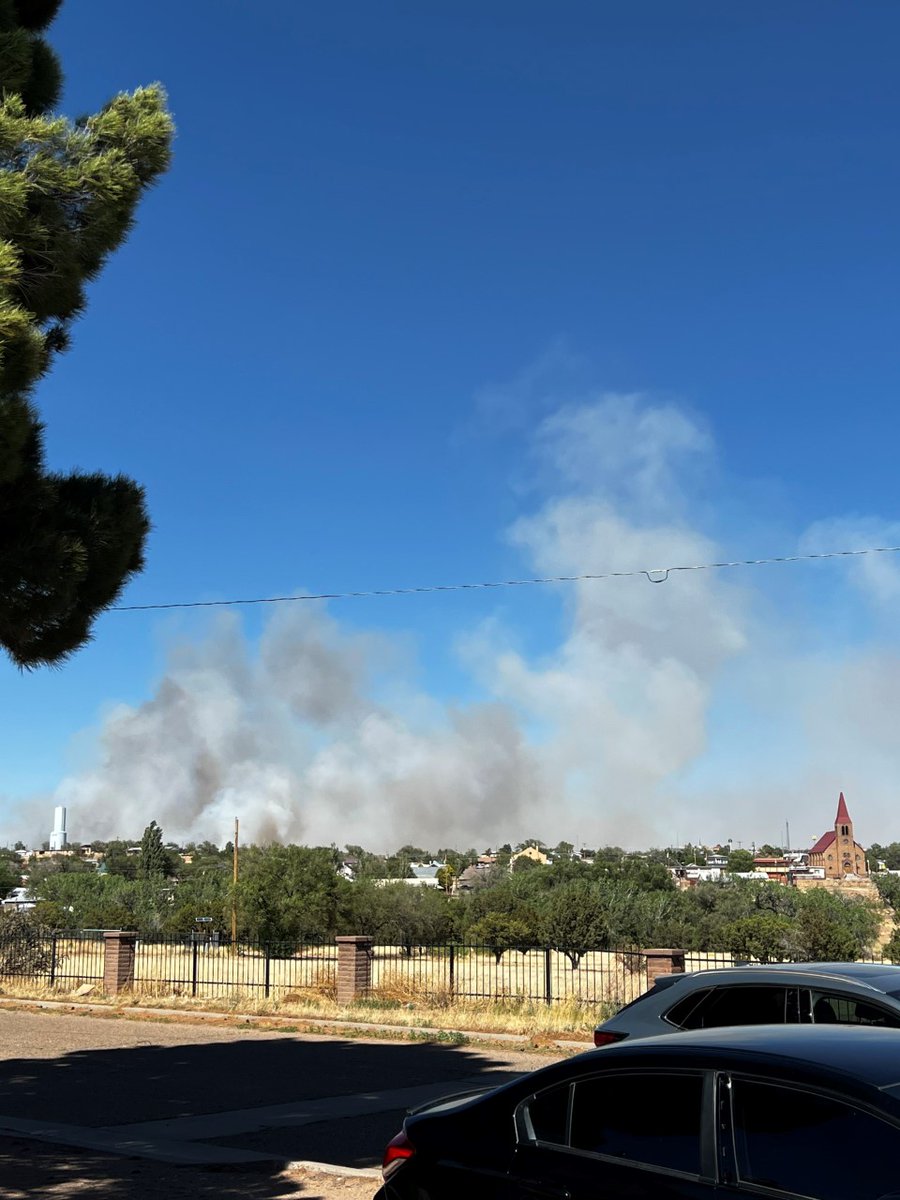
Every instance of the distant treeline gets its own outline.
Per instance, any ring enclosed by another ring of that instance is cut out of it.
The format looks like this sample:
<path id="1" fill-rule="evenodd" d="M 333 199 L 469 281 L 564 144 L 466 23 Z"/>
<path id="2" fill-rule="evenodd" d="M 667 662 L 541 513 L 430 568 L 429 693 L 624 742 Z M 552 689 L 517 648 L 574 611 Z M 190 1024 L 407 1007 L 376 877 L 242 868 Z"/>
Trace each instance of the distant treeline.
<path id="1" fill-rule="evenodd" d="M 488 946 L 498 954 L 546 945 L 564 951 L 575 968 L 590 949 L 661 946 L 736 953 L 748 957 L 847 960 L 875 951 L 881 916 L 872 904 L 820 889 L 803 892 L 776 884 L 728 878 L 679 891 L 665 862 L 667 851 L 631 856 L 615 846 L 601 849 L 590 862 L 573 856 L 571 845 L 556 847 L 547 866 L 519 858 L 510 870 L 511 846 L 501 848 L 496 864 L 476 871 L 471 890 L 453 895 L 453 879 L 478 857 L 475 851 L 428 850 L 407 845 L 391 857 L 369 854 L 362 847 L 249 846 L 241 850 L 237 888 L 232 883 L 232 848 L 205 843 L 181 848 L 192 860 L 185 863 L 173 845 L 164 846 L 159 828 L 151 824 L 141 840 L 141 854 L 127 854 L 128 842 L 105 844 L 101 869 L 76 857 L 46 860 L 34 866 L 28 879 L 38 921 L 57 929 L 136 928 L 144 937 L 188 935 L 197 930 L 229 936 L 234 899 L 239 936 L 285 946 L 347 933 L 369 934 L 380 942 L 404 946 L 469 942 Z M 400 881 L 414 860 L 447 862 L 442 888 L 412 886 Z M 900 879 L 887 876 L 881 886 L 888 904 L 900 906 Z M 344 879 L 338 869 L 349 858 L 354 859 L 355 879 Z"/>

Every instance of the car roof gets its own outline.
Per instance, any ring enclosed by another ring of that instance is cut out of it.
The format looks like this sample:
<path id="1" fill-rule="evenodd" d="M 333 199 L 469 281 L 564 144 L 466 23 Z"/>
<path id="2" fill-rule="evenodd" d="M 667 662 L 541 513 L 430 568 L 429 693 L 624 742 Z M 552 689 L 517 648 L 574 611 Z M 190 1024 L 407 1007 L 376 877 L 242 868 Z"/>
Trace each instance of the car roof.
<path id="1" fill-rule="evenodd" d="M 661 1064 L 661 1059 L 690 1059 L 698 1065 L 698 1058 L 714 1060 L 717 1066 L 725 1069 L 730 1059 L 734 1066 L 747 1066 L 747 1061 L 761 1065 L 763 1060 L 793 1061 L 803 1070 L 816 1069 L 839 1072 L 870 1086 L 885 1088 L 900 1085 L 900 1031 L 871 1026 L 825 1025 L 757 1025 L 674 1032 L 622 1042 L 586 1052 L 580 1058 L 594 1058 L 606 1067 L 618 1059 L 625 1061 L 645 1057 Z"/>
<path id="2" fill-rule="evenodd" d="M 692 985 L 705 986 L 721 982 L 780 982 L 786 974 L 803 977 L 804 982 L 848 981 L 886 993 L 900 992 L 900 966 L 880 963 L 839 963 L 795 963 L 747 965 L 706 969 L 660 977 L 656 987 L 670 987 L 676 982 L 691 980 Z"/>

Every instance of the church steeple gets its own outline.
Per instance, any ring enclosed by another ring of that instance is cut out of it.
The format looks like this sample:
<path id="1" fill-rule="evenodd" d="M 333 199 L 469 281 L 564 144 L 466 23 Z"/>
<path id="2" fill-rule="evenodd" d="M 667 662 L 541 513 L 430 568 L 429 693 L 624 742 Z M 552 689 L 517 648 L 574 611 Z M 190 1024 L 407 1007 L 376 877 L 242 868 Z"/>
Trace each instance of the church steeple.
<path id="1" fill-rule="evenodd" d="M 841 792 L 839 798 L 838 806 L 835 821 L 836 826 L 841 824 L 852 825 L 846 804 L 843 792 Z"/>
<path id="2" fill-rule="evenodd" d="M 838 804 L 835 822 L 835 845 L 837 864 L 841 874 L 858 873 L 860 854 L 854 840 L 853 825 L 849 814 L 843 793 L 841 791 Z"/>

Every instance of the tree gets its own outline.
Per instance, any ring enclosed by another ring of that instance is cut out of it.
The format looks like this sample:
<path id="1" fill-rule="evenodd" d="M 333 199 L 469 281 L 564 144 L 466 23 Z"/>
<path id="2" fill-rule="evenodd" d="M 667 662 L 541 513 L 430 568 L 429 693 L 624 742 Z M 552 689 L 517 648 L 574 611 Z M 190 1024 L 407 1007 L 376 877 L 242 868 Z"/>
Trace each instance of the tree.
<path id="1" fill-rule="evenodd" d="M 0 911 L 0 977 L 40 975 L 49 971 L 52 959 L 50 931 L 33 912 Z"/>
<path id="2" fill-rule="evenodd" d="M 727 865 L 727 870 L 732 873 L 744 873 L 753 871 L 754 867 L 754 856 L 750 851 L 742 849 L 731 850 L 728 856 Z"/>
<path id="3" fill-rule="evenodd" d="M 880 873 L 873 877 L 876 888 L 883 903 L 892 910 L 896 918 L 900 913 L 900 876 L 884 873 Z"/>
<path id="4" fill-rule="evenodd" d="M 789 947 L 794 957 L 801 961 L 852 961 L 869 953 L 878 933 L 879 920 L 873 906 L 863 901 L 852 899 L 817 889 L 803 894 L 796 919 L 792 926 Z"/>
<path id="5" fill-rule="evenodd" d="M 278 844 L 265 847 L 251 846 L 242 852 L 241 873 L 237 894 L 239 919 L 242 931 L 261 940 L 276 943 L 292 943 L 335 936 L 350 884 L 338 877 L 335 867 L 335 852 L 329 848 Z"/>
<path id="6" fill-rule="evenodd" d="M 0 849 L 0 899 L 6 896 L 12 889 L 20 884 L 22 869 L 22 864 L 18 854 L 14 851 L 5 847 Z"/>
<path id="7" fill-rule="evenodd" d="M 142 834 L 139 862 L 139 874 L 143 879 L 163 878 L 169 873 L 170 859 L 162 840 L 162 831 L 155 821 L 151 821 Z"/>
<path id="8" fill-rule="evenodd" d="M 472 925 L 468 931 L 469 940 L 474 944 L 487 947 L 493 954 L 498 965 L 504 952 L 513 949 L 525 952 L 536 945 L 534 933 L 525 920 L 499 912 L 488 914 Z"/>
<path id="9" fill-rule="evenodd" d="M 895 870 L 900 869 L 900 843 L 896 842 L 884 846 L 874 843 L 866 853 L 869 864 L 870 870 L 876 871 L 878 862 L 883 862 L 888 870 Z"/>
<path id="10" fill-rule="evenodd" d="M 453 909 L 443 891 L 427 887 L 416 887 L 398 881 L 381 887 L 367 881 L 353 885 L 349 906 L 354 932 L 369 934 L 382 943 L 402 946 L 405 954 L 411 955 L 415 946 L 438 945 L 450 941 L 453 934 Z"/>
<path id="11" fill-rule="evenodd" d="M 456 875 L 453 870 L 449 865 L 445 865 L 437 870 L 436 877 L 443 891 L 448 894 L 452 892 L 454 883 L 456 879 Z"/>
<path id="12" fill-rule="evenodd" d="M 763 963 L 782 958 L 785 954 L 792 928 L 791 920 L 768 910 L 741 918 L 727 925 L 723 931 L 723 939 L 728 948 L 735 956 L 757 960 Z"/>
<path id="13" fill-rule="evenodd" d="M 548 944 L 568 957 L 573 970 L 577 969 L 584 954 L 603 945 L 608 934 L 607 924 L 597 886 L 583 881 L 571 881 L 563 884 L 553 890 L 548 898 L 544 912 L 544 932 Z"/>
<path id="14" fill-rule="evenodd" d="M 129 233 L 140 197 L 168 166 L 173 129 L 161 87 L 153 86 L 115 97 L 99 113 L 73 121 L 50 115 L 61 91 L 62 77 L 57 58 L 41 36 L 59 9 L 62 0 L 0 0 L 0 646 L 21 669 L 61 662 L 89 639 L 95 616 L 114 603 L 129 579 L 141 569 L 149 523 L 141 486 L 126 477 L 80 472 L 62 474 L 46 470 L 42 426 L 32 402 L 34 388 L 68 344 L 70 328 L 85 306 L 85 287 Z"/>

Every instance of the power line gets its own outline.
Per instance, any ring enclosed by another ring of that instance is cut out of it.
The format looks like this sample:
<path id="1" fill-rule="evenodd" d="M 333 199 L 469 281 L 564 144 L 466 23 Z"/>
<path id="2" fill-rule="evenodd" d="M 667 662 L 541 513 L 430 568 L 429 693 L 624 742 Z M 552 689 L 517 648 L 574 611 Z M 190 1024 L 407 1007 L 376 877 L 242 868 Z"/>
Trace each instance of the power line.
<path id="1" fill-rule="evenodd" d="M 803 562 L 868 555 L 900 553 L 900 545 L 804 554 L 628 570 L 503 580 L 324 593 L 202 601 L 192 601 L 114 606 L 110 611 L 126 612 L 274 604 L 290 602 L 356 599 L 505 588 L 623 578 L 645 577 L 652 584 L 665 583 L 671 575 L 678 572 L 701 571 Z"/>

